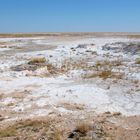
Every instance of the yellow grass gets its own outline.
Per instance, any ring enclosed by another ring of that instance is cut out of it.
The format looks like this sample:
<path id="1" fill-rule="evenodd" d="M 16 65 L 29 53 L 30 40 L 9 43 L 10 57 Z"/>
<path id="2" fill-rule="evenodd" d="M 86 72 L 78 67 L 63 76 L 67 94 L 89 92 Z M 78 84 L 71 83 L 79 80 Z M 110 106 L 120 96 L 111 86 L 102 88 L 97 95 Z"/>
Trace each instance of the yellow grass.
<path id="1" fill-rule="evenodd" d="M 92 129 L 91 125 L 89 125 L 89 124 L 85 122 L 86 123 L 81 123 L 76 126 L 76 130 L 81 133 L 84 134 L 85 134 Z"/>
<path id="2" fill-rule="evenodd" d="M 36 57 L 34 58 L 33 58 L 27 63 L 30 64 L 43 63 L 47 62 L 46 61 L 46 58 L 44 57 Z"/>

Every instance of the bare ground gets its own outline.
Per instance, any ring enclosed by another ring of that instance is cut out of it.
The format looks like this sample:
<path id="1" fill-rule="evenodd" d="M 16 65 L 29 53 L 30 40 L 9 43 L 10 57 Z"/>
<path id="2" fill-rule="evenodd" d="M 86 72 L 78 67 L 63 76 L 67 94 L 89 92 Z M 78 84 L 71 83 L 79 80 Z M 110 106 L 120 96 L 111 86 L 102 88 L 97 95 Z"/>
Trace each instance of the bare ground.
<path id="1" fill-rule="evenodd" d="M 6 35 L 2 36 L 0 44 L 2 51 L 0 51 L 0 69 L 1 73 L 0 80 L 0 140 L 7 140 L 65 140 L 69 139 L 76 140 L 78 139 L 85 140 L 139 140 L 140 136 L 140 112 L 139 108 L 140 106 L 139 67 L 139 34 L 110 34 L 106 33 L 102 34 L 92 34 L 88 33 L 84 34 L 70 34 L 29 35 L 21 35 Z M 13 37 L 10 41 L 6 37 Z M 12 39 L 16 37 L 16 41 Z"/>

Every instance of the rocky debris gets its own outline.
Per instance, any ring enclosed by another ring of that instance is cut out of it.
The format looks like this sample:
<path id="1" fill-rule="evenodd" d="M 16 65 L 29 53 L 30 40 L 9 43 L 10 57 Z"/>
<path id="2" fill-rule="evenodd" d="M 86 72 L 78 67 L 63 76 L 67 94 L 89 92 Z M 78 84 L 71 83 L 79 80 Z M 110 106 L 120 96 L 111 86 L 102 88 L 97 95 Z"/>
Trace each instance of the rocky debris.
<path id="1" fill-rule="evenodd" d="M 21 65 L 13 66 L 12 65 L 11 70 L 16 71 L 21 71 L 28 70 L 31 71 L 29 70 L 33 71 L 36 70 L 38 66 L 36 65 L 22 64 Z"/>
<path id="2" fill-rule="evenodd" d="M 123 50 L 126 54 L 127 52 L 133 54 L 131 55 L 140 54 L 140 43 L 131 43 L 127 45 L 123 48 Z"/>
<path id="3" fill-rule="evenodd" d="M 112 51 L 116 53 L 121 52 L 126 53 L 124 54 L 129 54 L 133 55 L 140 54 L 140 42 L 130 42 L 132 43 L 126 42 L 128 43 L 122 42 L 115 42 L 117 43 L 113 43 L 109 44 L 111 43 L 105 44 L 102 48 L 103 50 L 108 51 Z"/>
<path id="4" fill-rule="evenodd" d="M 34 58 L 33 58 L 27 63 L 15 66 L 13 66 L 12 65 L 11 70 L 16 71 L 25 71 L 23 70 L 33 71 L 37 70 L 37 69 L 45 66 L 49 63 L 48 62 L 45 57 L 36 57 Z"/>
<path id="5" fill-rule="evenodd" d="M 0 117 L 0 121 L 3 121 L 5 119 L 1 114 Z"/>
<path id="6" fill-rule="evenodd" d="M 116 140 L 121 140 L 121 139 L 125 140 L 132 139 L 139 140 L 140 135 L 139 122 L 139 117 L 127 118 L 129 117 L 123 117 L 123 116 L 119 118 L 115 116 L 112 116 L 112 120 L 111 122 L 110 120 L 111 118 L 106 116 L 107 115 L 104 114 L 111 114 L 110 112 L 105 112 L 107 113 L 99 115 L 86 118 L 82 119 L 83 120 L 77 120 L 77 118 L 69 116 L 61 116 L 49 117 L 47 116 L 39 118 L 34 119 L 36 118 L 25 120 L 20 120 L 13 123 L 0 128 L 0 139 L 4 140 L 7 139 L 12 139 L 13 137 L 21 139 L 25 139 L 29 140 L 32 139 L 36 139 L 65 140 Z M 78 121 L 79 121 L 80 125 L 76 125 Z M 82 121 L 86 122 L 88 123 L 82 123 L 84 122 Z"/>
<path id="7" fill-rule="evenodd" d="M 46 64 L 42 63 L 29 64 L 27 63 L 28 64 L 23 64 L 11 67 L 11 70 L 16 71 L 25 71 L 23 70 L 33 71 L 37 70 L 39 68 L 46 66 Z"/>
<path id="8" fill-rule="evenodd" d="M 81 140 L 79 139 L 83 140 L 81 139 L 88 140 L 86 139 L 91 140 L 95 140 L 93 139 L 98 140 L 105 140 L 105 133 L 101 125 L 96 123 L 94 124 L 92 125 L 94 126 L 87 124 L 83 124 L 79 126 L 69 134 L 68 138 L 70 139 L 68 140 L 76 140 L 78 139 Z"/>
<path id="9" fill-rule="evenodd" d="M 81 140 L 105 140 L 104 135 L 105 135 L 103 131 L 104 130 L 97 130 L 93 131 L 94 130 L 90 131 L 85 134 L 83 134 L 77 131 L 74 131 L 69 135 L 68 140 L 78 140 L 76 139 Z"/>
<path id="10" fill-rule="evenodd" d="M 69 135 L 68 140 L 118 140 L 125 139 L 123 140 L 132 139 L 139 140 L 140 135 L 139 122 L 138 120 L 136 124 L 134 120 L 138 119 L 137 118 L 137 117 L 132 118 L 130 117 L 123 118 L 125 122 L 124 121 L 122 125 L 122 122 L 120 120 L 122 120 L 122 118 L 117 118 L 116 114 L 115 116 L 114 114 L 111 118 L 107 118 L 109 117 L 105 115 L 106 116 L 102 115 L 104 116 L 99 116 L 96 118 L 94 118 L 94 122 L 91 129 L 87 131 L 86 132 L 86 133 L 81 131 L 77 129 L 73 130 Z M 114 120 L 118 120 L 119 121 L 113 122 L 111 122 L 110 119 Z M 110 112 L 106 112 L 105 114 L 110 114 Z M 133 126 L 133 122 L 135 123 L 135 127 Z M 124 127 L 127 126 L 126 128 Z"/>
<path id="11" fill-rule="evenodd" d="M 69 48 L 73 51 L 76 51 L 76 49 L 72 47 L 73 48 Z"/>
<path id="12" fill-rule="evenodd" d="M 97 55 L 97 52 L 95 51 L 90 50 L 86 50 L 85 52 L 90 53 L 93 55 Z"/>
<path id="13" fill-rule="evenodd" d="M 80 44 L 75 48 L 86 48 L 87 45 L 85 44 Z"/>

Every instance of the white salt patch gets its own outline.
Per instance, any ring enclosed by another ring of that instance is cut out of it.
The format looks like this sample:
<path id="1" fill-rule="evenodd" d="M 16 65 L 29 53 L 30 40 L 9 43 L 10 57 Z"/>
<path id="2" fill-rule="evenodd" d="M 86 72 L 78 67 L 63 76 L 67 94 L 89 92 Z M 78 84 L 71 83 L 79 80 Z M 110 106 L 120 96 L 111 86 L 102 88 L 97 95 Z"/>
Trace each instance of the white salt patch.
<path id="1" fill-rule="evenodd" d="M 10 48 L 0 48 L 0 53 L 2 51 L 6 51 L 12 49 Z"/>
<path id="2" fill-rule="evenodd" d="M 4 99 L 1 101 L 2 104 L 7 105 L 7 104 L 16 102 L 16 100 L 11 97 L 8 97 Z"/>
<path id="3" fill-rule="evenodd" d="M 48 115 L 51 111 L 51 110 L 44 109 L 40 109 L 31 113 L 33 114 L 31 115 L 44 116 Z"/>
<path id="4" fill-rule="evenodd" d="M 47 105 L 47 101 L 46 98 L 42 98 L 38 99 L 36 102 L 35 100 L 35 104 L 37 104 L 37 106 L 42 107 L 46 105 Z"/>
<path id="5" fill-rule="evenodd" d="M 18 104 L 18 106 L 14 107 L 12 110 L 16 112 L 22 112 L 27 109 L 31 108 L 31 104 L 26 104 L 28 105 L 24 104 L 20 103 L 22 104 Z"/>

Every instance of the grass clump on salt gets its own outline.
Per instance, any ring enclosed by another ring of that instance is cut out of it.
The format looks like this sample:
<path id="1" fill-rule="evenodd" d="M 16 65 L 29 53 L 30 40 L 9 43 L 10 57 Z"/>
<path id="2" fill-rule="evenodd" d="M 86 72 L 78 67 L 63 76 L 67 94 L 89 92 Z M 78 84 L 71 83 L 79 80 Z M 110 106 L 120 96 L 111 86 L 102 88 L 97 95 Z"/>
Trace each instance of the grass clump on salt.
<path id="1" fill-rule="evenodd" d="M 85 134 L 92 129 L 91 125 L 90 125 L 86 123 L 81 123 L 76 126 L 76 131 L 81 133 L 84 134 Z"/>
<path id="2" fill-rule="evenodd" d="M 11 127 L 7 127 L 9 128 L 1 129 L 0 130 L 0 138 L 8 137 L 12 137 L 17 135 L 17 132 L 15 128 L 13 127 L 14 128 Z"/>
<path id="3" fill-rule="evenodd" d="M 108 71 L 101 71 L 98 76 L 103 79 L 111 78 L 112 76 L 113 75 L 111 70 L 106 70 Z"/>
<path id="4" fill-rule="evenodd" d="M 140 60 L 138 60 L 134 63 L 136 64 L 140 64 Z"/>
<path id="5" fill-rule="evenodd" d="M 2 97 L 5 95 L 1 94 L 0 95 L 0 100 L 4 98 Z"/>
<path id="6" fill-rule="evenodd" d="M 33 58 L 27 63 L 30 64 L 43 63 L 47 62 L 46 61 L 46 58 L 44 57 L 36 57 L 34 58 Z"/>
<path id="7" fill-rule="evenodd" d="M 44 137 L 48 138 L 46 139 L 58 140 L 62 140 L 63 138 L 63 136 L 64 130 L 61 130 L 61 128 L 55 128 L 52 123 L 53 123 L 54 120 L 52 120 L 48 118 L 47 120 L 33 120 L 29 119 L 29 120 L 20 121 L 14 124 L 4 128 L 0 128 L 0 139 L 3 138 L 3 139 L 7 138 L 20 137 L 28 139 L 33 139 L 37 137 L 37 135 L 40 139 L 40 133 L 42 133 Z M 50 132 L 51 127 L 53 127 L 53 129 L 51 133 Z"/>

